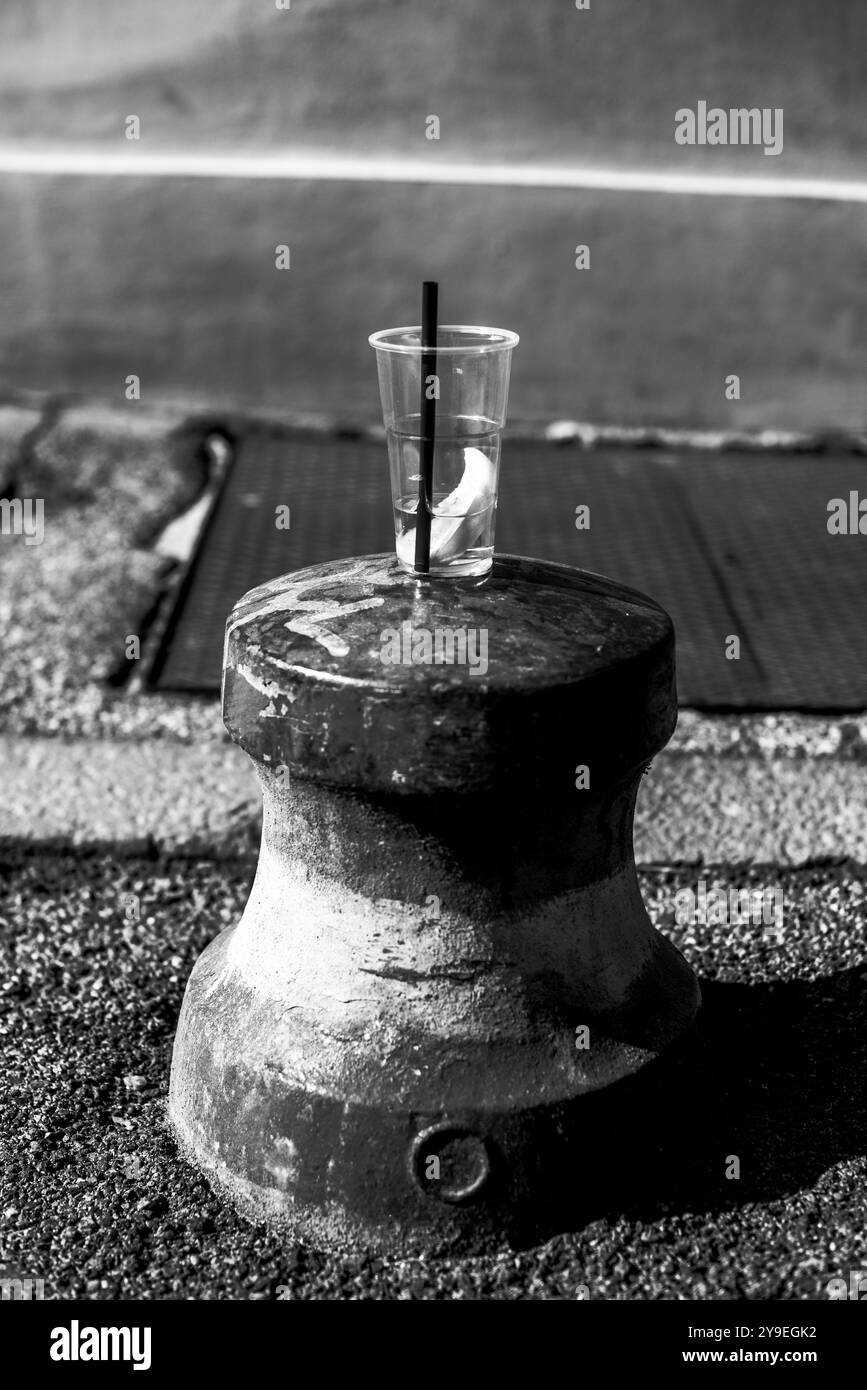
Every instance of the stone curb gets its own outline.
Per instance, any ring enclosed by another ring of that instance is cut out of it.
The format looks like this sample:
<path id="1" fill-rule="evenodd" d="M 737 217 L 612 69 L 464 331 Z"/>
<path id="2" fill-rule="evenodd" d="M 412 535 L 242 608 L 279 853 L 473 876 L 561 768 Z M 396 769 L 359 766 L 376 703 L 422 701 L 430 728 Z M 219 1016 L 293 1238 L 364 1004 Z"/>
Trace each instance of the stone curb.
<path id="1" fill-rule="evenodd" d="M 59 416 L 66 427 L 116 433 L 119 424 L 137 433 L 158 433 L 185 425 L 192 429 L 224 429 L 237 434 L 265 426 L 288 434 L 305 433 L 385 443 L 386 431 L 379 418 L 337 414 L 319 410 L 293 410 L 262 406 L 252 413 L 220 401 L 208 406 L 195 401 L 185 405 L 169 399 L 126 407 L 99 397 L 34 393 L 20 401 L 0 398 L 0 441 L 19 440 L 43 419 Z M 867 455 L 867 431 L 856 429 L 787 430 L 778 428 L 698 429 L 681 426 L 611 424 L 596 421 L 532 416 L 509 418 L 508 437 L 514 441 L 574 445 L 581 449 L 670 450 L 704 453 L 745 452 L 769 455 L 795 453 L 824 455 L 830 453 Z"/>
<path id="2" fill-rule="evenodd" d="M 38 426 L 42 417 L 40 410 L 13 404 L 0 403 L 0 496 L 7 496 L 7 490 L 14 479 L 20 460 L 22 447 L 26 439 Z"/>
<path id="3" fill-rule="evenodd" d="M 258 783 L 247 759 L 233 744 L 181 745 L 165 740 L 120 741 L 116 742 L 38 738 L 10 739 L 0 737 L 0 760 L 5 772 L 0 818 L 0 842 L 58 849 L 88 850 L 111 846 L 125 855 L 156 853 L 222 858 L 249 854 L 257 849 L 260 808 Z"/>
<path id="4" fill-rule="evenodd" d="M 187 745 L 165 740 L 119 742 L 0 737 L 0 764 L 5 772 L 0 816 L 0 845 L 30 850 L 71 849 L 86 851 L 109 848 L 123 855 L 150 853 L 218 859 L 256 855 L 261 811 L 258 783 L 246 756 L 230 743 Z M 867 865 L 867 764 L 825 757 L 776 759 L 665 751 L 657 757 L 640 790 L 635 823 L 635 847 L 638 864 L 766 864 L 789 867 L 844 861 Z"/>

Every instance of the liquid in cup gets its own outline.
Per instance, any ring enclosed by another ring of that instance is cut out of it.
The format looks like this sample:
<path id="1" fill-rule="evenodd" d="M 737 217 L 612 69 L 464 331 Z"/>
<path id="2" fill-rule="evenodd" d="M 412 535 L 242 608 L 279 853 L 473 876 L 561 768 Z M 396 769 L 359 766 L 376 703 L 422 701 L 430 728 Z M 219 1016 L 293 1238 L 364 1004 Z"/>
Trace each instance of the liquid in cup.
<path id="1" fill-rule="evenodd" d="M 469 326 L 440 326 L 436 348 L 436 378 L 439 391 L 435 418 L 433 460 L 433 492 L 430 503 L 430 575 L 481 576 L 490 570 L 493 558 L 499 472 L 501 431 L 505 422 L 511 352 L 519 338 L 510 331 Z M 403 569 L 414 574 L 423 439 L 419 401 L 422 384 L 422 347 L 419 328 L 401 328 L 374 334 L 369 341 L 375 347 L 388 445 L 397 559 Z"/>
<path id="2" fill-rule="evenodd" d="M 434 491 L 431 508 L 430 573 L 469 576 L 485 574 L 492 564 L 500 448 L 500 431 L 495 427 L 484 431 L 468 430 L 446 439 L 436 438 L 434 452 Z M 392 488 L 397 558 L 406 569 L 414 570 L 420 470 L 420 440 L 418 434 L 402 434 L 395 430 L 387 430 L 392 479 L 399 485 Z M 401 480 L 410 487 L 401 493 Z M 490 422 L 471 422 L 477 426 Z"/>

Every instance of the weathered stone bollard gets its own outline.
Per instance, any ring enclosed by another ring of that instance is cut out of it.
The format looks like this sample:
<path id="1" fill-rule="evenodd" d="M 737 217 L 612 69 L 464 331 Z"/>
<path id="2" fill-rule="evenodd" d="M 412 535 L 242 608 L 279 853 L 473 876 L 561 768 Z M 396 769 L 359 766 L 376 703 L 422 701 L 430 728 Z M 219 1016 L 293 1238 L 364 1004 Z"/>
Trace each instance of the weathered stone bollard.
<path id="1" fill-rule="evenodd" d="M 214 939 L 191 972 L 172 1059 L 170 1117 L 184 1151 L 241 1210 L 319 1245 L 478 1250 L 511 1236 L 540 1204 L 552 1204 L 587 1142 L 588 1100 L 657 1057 L 693 1020 L 699 1001 L 697 981 L 676 949 L 652 927 L 641 900 L 633 859 L 631 814 L 646 762 L 668 741 L 676 721 L 673 630 L 669 617 L 647 597 L 600 577 L 554 564 L 499 556 L 487 580 L 412 579 L 400 572 L 392 555 L 322 564 L 275 580 L 240 599 L 227 623 L 223 701 L 225 725 L 256 765 L 263 787 L 264 823 L 258 872 L 240 924 Z"/>

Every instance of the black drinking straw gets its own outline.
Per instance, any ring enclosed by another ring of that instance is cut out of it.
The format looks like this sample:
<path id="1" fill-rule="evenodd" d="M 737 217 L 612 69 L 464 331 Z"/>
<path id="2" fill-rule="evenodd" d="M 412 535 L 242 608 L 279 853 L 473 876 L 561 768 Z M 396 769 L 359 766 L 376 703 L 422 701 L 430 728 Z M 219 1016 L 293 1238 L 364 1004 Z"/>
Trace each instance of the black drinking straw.
<path id="1" fill-rule="evenodd" d="M 439 390 L 429 391 L 428 378 L 436 375 L 437 359 L 437 315 L 438 283 L 425 281 L 423 285 L 421 325 L 420 448 L 420 468 L 414 564 L 415 572 L 428 574 L 430 567 L 430 545 L 431 511 L 433 503 L 433 471 L 436 416 L 436 396 Z"/>

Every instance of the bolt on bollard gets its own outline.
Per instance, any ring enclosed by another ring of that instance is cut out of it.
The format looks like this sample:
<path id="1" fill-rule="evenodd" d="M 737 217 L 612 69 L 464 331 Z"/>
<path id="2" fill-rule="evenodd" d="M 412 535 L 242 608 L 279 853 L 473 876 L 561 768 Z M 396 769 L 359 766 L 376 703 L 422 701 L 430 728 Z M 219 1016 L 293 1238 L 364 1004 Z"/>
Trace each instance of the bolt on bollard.
<path id="1" fill-rule="evenodd" d="M 612 581 L 561 565 L 499 555 L 487 580 L 410 579 L 391 555 L 320 564 L 275 580 L 243 596 L 227 621 L 223 690 L 225 726 L 257 767 L 265 806 L 257 874 L 240 924 L 216 937 L 193 968 L 177 1028 L 170 1090 L 170 1118 L 183 1152 L 240 1211 L 321 1248 L 479 1251 L 515 1241 L 544 1207 L 551 1221 L 588 1140 L 593 1100 L 643 1072 L 688 1032 L 700 1004 L 697 980 L 675 947 L 652 927 L 640 895 L 632 847 L 632 815 L 643 770 L 670 738 L 676 722 L 673 628 L 654 601 Z"/>

